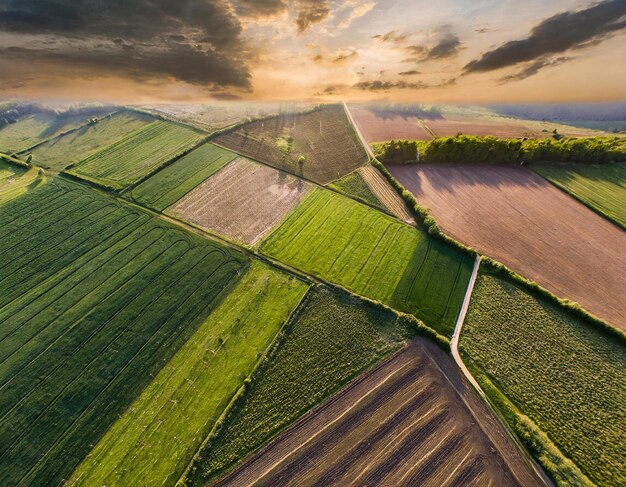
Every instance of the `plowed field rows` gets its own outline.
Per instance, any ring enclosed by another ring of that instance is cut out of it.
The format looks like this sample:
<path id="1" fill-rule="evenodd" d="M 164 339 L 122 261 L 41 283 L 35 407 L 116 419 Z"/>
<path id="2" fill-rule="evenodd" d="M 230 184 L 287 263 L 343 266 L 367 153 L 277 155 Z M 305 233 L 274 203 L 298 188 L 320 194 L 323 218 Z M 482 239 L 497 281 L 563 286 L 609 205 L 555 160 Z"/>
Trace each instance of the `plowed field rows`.
<path id="1" fill-rule="evenodd" d="M 288 114 L 249 123 L 235 130 L 217 137 L 215 142 L 230 149 L 276 167 L 324 184 L 340 178 L 367 163 L 368 158 L 341 106 L 328 105 L 309 113 L 299 114 Z M 305 160 L 299 162 L 301 155 Z"/>
<path id="2" fill-rule="evenodd" d="M 6 258 L 0 262 L 0 471 L 0 485 L 29 485 L 58 484 L 65 479 L 157 373 L 196 330 L 247 264 L 243 256 L 205 240 L 192 237 L 163 222 L 75 184 L 53 181 L 0 207 L 0 246 Z"/>
<path id="3" fill-rule="evenodd" d="M 415 195 L 417 201 L 430 209 L 442 228 L 456 239 L 505 264 L 525 277 L 537 282 L 560 297 L 576 301 L 590 312 L 626 330 L 626 234 L 621 230 L 532 172 L 522 168 L 495 166 L 479 166 L 409 165 L 388 167 L 394 176 Z"/>
<path id="4" fill-rule="evenodd" d="M 424 127 L 421 121 L 418 117 L 393 113 L 387 114 L 361 107 L 351 106 L 349 110 L 365 141 L 369 144 L 401 139 L 414 140 L 431 140 L 432 136 Z"/>
<path id="5" fill-rule="evenodd" d="M 400 196 L 380 172 L 374 167 L 367 166 L 358 170 L 369 187 L 379 200 L 398 218 L 412 225 L 415 221 L 408 209 L 404 201 Z"/>
<path id="6" fill-rule="evenodd" d="M 217 482 L 215 486 L 272 485 L 326 486 L 331 485 L 426 485 L 439 486 L 462 485 L 520 485 L 479 425 L 476 419 L 429 355 L 416 343 L 375 369 L 363 375 L 323 405 L 304 417 L 257 454 L 252 456 L 232 472 Z"/>
<path id="7" fill-rule="evenodd" d="M 262 252 L 295 267 L 341 285 L 361 295 L 390 304 L 398 309 L 413 313 L 444 334 L 451 335 L 471 271 L 471 259 L 452 248 L 430 238 L 423 232 L 341 195 L 319 188 L 312 192 L 267 239 L 260 247 Z"/>
<path id="8" fill-rule="evenodd" d="M 198 186 L 167 211 L 181 218 L 237 241 L 252 245 L 269 233 L 299 202 L 310 191 L 311 185 L 291 175 L 240 157 L 233 161 L 216 174 Z"/>
<path id="9" fill-rule="evenodd" d="M 69 173 L 97 183 L 103 186 L 113 189 L 121 189 L 139 180 L 197 143 L 205 136 L 202 132 L 179 124 L 158 120 L 135 132 L 117 142 L 92 155 L 71 169 Z"/>

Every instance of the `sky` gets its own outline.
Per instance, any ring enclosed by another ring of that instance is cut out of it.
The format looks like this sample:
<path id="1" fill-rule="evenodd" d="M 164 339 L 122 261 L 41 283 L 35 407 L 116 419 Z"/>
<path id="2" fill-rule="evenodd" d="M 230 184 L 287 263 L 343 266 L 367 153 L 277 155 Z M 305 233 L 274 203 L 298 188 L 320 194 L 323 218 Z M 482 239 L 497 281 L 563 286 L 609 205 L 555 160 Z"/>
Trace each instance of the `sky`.
<path id="1" fill-rule="evenodd" d="M 358 101 L 375 100 L 428 103 L 584 102 L 626 100 L 626 0 L 436 0 L 0 0 L 0 96 L 6 98 L 41 98 L 143 103 L 242 100 Z"/>

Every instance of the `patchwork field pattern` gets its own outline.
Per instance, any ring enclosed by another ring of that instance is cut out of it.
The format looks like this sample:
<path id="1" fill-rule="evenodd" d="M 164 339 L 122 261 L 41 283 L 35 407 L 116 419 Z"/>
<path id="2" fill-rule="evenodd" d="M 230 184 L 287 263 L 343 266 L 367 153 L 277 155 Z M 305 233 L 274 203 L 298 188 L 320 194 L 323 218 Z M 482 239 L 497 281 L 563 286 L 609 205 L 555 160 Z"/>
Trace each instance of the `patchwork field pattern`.
<path id="1" fill-rule="evenodd" d="M 328 186 L 341 192 L 353 198 L 380 209 L 384 211 L 389 211 L 381 202 L 366 182 L 361 172 L 364 168 L 359 168 L 340 179 L 335 181 Z"/>
<path id="2" fill-rule="evenodd" d="M 143 127 L 155 119 L 151 117 L 130 111 L 123 111 L 103 118 L 96 123 L 87 125 L 78 130 L 51 140 L 34 148 L 31 152 L 35 163 L 43 167 L 61 170 L 71 164 L 77 163 L 104 147 L 114 143 L 130 133 Z"/>
<path id="3" fill-rule="evenodd" d="M 400 347 L 413 332 L 409 324 L 391 312 L 364 302 L 343 292 L 333 292 L 325 288 L 318 287 L 310 294 L 301 312 L 285 331 L 285 336 L 280 345 L 254 376 L 245 396 L 231 411 L 217 437 L 207 443 L 196 460 L 185 481 L 186 485 L 202 486 L 232 467 L 249 453 L 255 450 L 311 408 L 332 394 L 354 377 Z"/>
<path id="4" fill-rule="evenodd" d="M 141 391 L 202 323 L 216 303 L 237 280 L 248 263 L 243 256 L 205 240 L 188 235 L 172 226 L 80 186 L 56 180 L 0 207 L 0 245 L 10 258 L 0 264 L 0 485 L 27 485 L 58 484 L 67 478 L 99 439 L 130 405 Z"/>
<path id="5" fill-rule="evenodd" d="M 161 371 L 122 417 L 107 433 L 72 476 L 68 485 L 174 485 L 177 481 L 235 393 L 252 370 L 260 355 L 264 352 L 307 290 L 307 284 L 255 261 L 236 287 L 208 317 L 195 333 Z"/>
<path id="6" fill-rule="evenodd" d="M 206 135 L 193 128 L 170 122 L 157 120 L 87 158 L 67 172 L 71 174 L 111 189 L 121 189 L 136 182 L 201 141 Z"/>
<path id="7" fill-rule="evenodd" d="M 599 485 L 623 485 L 626 480 L 624 469 L 626 426 L 626 354 L 623 343 L 554 304 L 532 295 L 507 280 L 481 271 L 476 284 L 460 341 L 461 350 L 519 409 L 539 426 L 568 458 L 574 461 L 591 480 Z"/>
<path id="8" fill-rule="evenodd" d="M 21 118 L 15 123 L 8 124 L 0 129 L 0 150 L 7 153 L 23 151 L 43 141 L 56 136 L 67 131 L 81 126 L 87 123 L 90 117 L 99 117 L 107 114 L 106 113 L 95 109 L 93 113 L 73 114 L 57 115 L 53 113 L 45 112 L 28 115 Z"/>
<path id="9" fill-rule="evenodd" d="M 532 165 L 531 169 L 607 218 L 617 223 L 626 229 L 626 163 L 619 162 L 599 165 L 583 164 L 538 164 Z"/>
<path id="10" fill-rule="evenodd" d="M 379 170 L 371 166 L 366 166 L 358 170 L 364 180 L 379 201 L 387 208 L 398 218 L 413 225 L 415 221 L 408 209 L 405 202 L 380 172 Z"/>
<path id="11" fill-rule="evenodd" d="M 367 163 L 368 158 L 341 105 L 327 105 L 308 113 L 286 114 L 246 124 L 236 130 L 224 134 L 216 138 L 215 142 L 242 154 L 295 174 L 305 177 L 321 184 L 326 184 L 347 175 L 355 169 Z"/>
<path id="12" fill-rule="evenodd" d="M 471 258 L 440 242 L 432 240 L 424 233 L 386 215 L 338 194 L 319 188 L 312 192 L 267 239 L 260 248 L 263 253 L 307 272 L 343 286 L 359 294 L 389 304 L 401 310 L 415 314 L 432 327 L 450 337 L 471 272 Z"/>
<path id="13" fill-rule="evenodd" d="M 129 195 L 131 199 L 145 206 L 161 211 L 173 204 L 201 183 L 210 177 L 235 158 L 237 154 L 208 143 L 199 147 L 163 169 L 134 188 Z"/>
<path id="14" fill-rule="evenodd" d="M 506 461 L 498 454 L 458 395 L 432 360 L 418 344 L 414 344 L 373 370 L 360 377 L 322 406 L 306 416 L 286 432 L 214 485 L 218 486 L 237 485 L 363 485 L 452 485 L 473 486 L 496 485 L 519 485 L 506 465 Z"/>
<path id="15" fill-rule="evenodd" d="M 618 327 L 626 328 L 626 251 L 626 234 L 621 230 L 532 172 L 523 168 L 499 166 L 431 165 L 419 165 L 389 166 L 394 176 L 413 194 L 419 203 L 429 208 L 444 231 L 456 239 L 505 264 L 525 277 L 538 283 L 560 297 L 576 301 L 590 312 Z"/>
<path id="16" fill-rule="evenodd" d="M 197 187 L 167 211 L 180 218 L 242 243 L 253 245 L 270 232 L 298 203 L 311 190 L 311 184 L 289 174 L 240 157 L 233 161 L 216 174 Z"/>

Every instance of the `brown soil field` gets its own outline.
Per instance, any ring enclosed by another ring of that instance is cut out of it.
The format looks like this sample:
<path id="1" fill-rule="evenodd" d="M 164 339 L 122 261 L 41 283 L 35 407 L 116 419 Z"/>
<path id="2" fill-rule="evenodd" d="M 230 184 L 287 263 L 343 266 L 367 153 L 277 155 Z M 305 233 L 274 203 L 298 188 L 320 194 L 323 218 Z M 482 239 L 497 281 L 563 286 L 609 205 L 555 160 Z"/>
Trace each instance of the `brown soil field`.
<path id="1" fill-rule="evenodd" d="M 243 243 L 253 245 L 274 228 L 296 205 L 311 187 L 309 183 L 284 172 L 238 157 L 217 173 L 202 183 L 166 211 L 167 212 L 214 232 Z"/>
<path id="2" fill-rule="evenodd" d="M 219 486 L 276 485 L 286 486 L 369 485 L 472 486 L 499 485 L 543 485 L 542 481 L 525 462 L 518 449 L 472 391 L 463 383 L 448 357 L 434 346 L 421 339 L 415 341 L 377 367 L 361 376 L 321 406 L 307 414 L 259 452 L 249 457 L 233 471 L 213 484 Z M 445 363 L 443 369 L 438 365 L 441 360 Z"/>
<path id="3" fill-rule="evenodd" d="M 504 138 L 516 138 L 521 137 L 540 138 L 552 135 L 548 133 L 543 133 L 524 121 L 519 121 L 512 119 L 469 118 L 461 117 L 450 118 L 446 118 L 425 120 L 425 124 L 437 137 L 452 136 L 457 135 L 459 132 L 465 135 L 482 136 L 489 135 Z"/>
<path id="4" fill-rule="evenodd" d="M 382 112 L 352 106 L 349 108 L 352 117 L 359 129 L 362 135 L 368 144 L 385 141 L 402 139 L 419 140 L 428 140 L 433 139 L 431 135 L 423 126 L 419 118 L 414 116 L 404 116 L 393 113 L 386 114 Z"/>
<path id="5" fill-rule="evenodd" d="M 415 222 L 404 201 L 387 180 L 375 167 L 367 166 L 358 170 L 368 186 L 379 200 L 398 218 L 410 224 L 414 224 Z"/>
<path id="6" fill-rule="evenodd" d="M 558 189 L 536 174 L 523 168 L 495 166 L 443 165 L 388 166 L 393 175 L 414 194 L 419 203 L 431 209 L 433 215 L 444 231 L 456 239 L 505 264 L 523 276 L 536 282 L 560 297 L 577 302 L 593 314 L 622 329 L 626 327 L 626 233 Z"/>
<path id="7" fill-rule="evenodd" d="M 290 113 L 246 124 L 237 129 L 217 137 L 214 142 L 227 148 L 278 168 L 305 177 L 321 184 L 326 184 L 348 174 L 368 161 L 367 155 L 345 114 L 343 107 L 339 105 L 326 105 L 317 110 L 306 113 Z M 301 155 L 305 162 L 299 162 Z"/>

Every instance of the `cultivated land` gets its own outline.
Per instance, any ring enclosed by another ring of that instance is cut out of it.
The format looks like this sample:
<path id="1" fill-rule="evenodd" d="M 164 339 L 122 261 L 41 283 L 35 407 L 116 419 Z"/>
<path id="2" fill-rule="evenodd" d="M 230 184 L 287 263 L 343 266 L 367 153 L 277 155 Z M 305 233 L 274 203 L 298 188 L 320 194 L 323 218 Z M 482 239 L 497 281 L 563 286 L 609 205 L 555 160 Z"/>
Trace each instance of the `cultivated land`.
<path id="1" fill-rule="evenodd" d="M 307 113 L 283 114 L 275 117 L 248 123 L 235 130 L 217 137 L 214 142 L 240 153 L 276 167 L 305 177 L 321 184 L 326 184 L 347 175 L 355 169 L 367 163 L 368 158 L 341 105 L 328 105 Z"/>
<path id="2" fill-rule="evenodd" d="M 422 120 L 416 116 L 404 115 L 391 112 L 386 113 L 355 106 L 350 106 L 349 111 L 365 140 L 368 144 L 385 141 L 402 139 L 411 140 L 428 140 L 432 139 L 432 135 L 425 129 Z"/>
<path id="3" fill-rule="evenodd" d="M 414 194 L 419 203 L 431 209 L 440 226 L 456 239 L 505 264 L 525 277 L 535 281 L 558 296 L 578 302 L 590 312 L 616 326 L 626 329 L 626 247 L 626 234 L 621 230 L 532 172 L 522 168 L 490 166 L 406 165 L 388 167 L 393 175 Z"/>
<path id="4" fill-rule="evenodd" d="M 596 211 L 626 229 L 626 163 L 621 162 L 597 165 L 583 164 L 535 164 L 530 167 L 533 170 Z"/>
<path id="5" fill-rule="evenodd" d="M 17 122 L 6 125 L 0 129 L 0 150 L 7 153 L 23 151 L 43 141 L 86 124 L 90 117 L 101 117 L 108 113 L 100 110 L 96 110 L 78 114 L 72 114 L 68 113 L 59 115 L 49 112 L 36 113 L 24 116 L 17 120 Z"/>
<path id="6" fill-rule="evenodd" d="M 19 196 L 36 186 L 41 180 L 38 176 L 38 169 L 33 167 L 30 168 L 18 166 L 4 161 L 0 158 L 0 203 L 3 203 L 11 199 Z"/>
<path id="7" fill-rule="evenodd" d="M 204 239 L 191 236 L 168 224 L 76 184 L 55 180 L 0 207 L 0 246 L 9 258 L 0 263 L 0 481 L 4 485 L 61 484 L 177 351 L 202 324 L 209 312 L 237 280 L 248 263 L 243 256 Z"/>
<path id="8" fill-rule="evenodd" d="M 414 343 L 392 358 L 359 378 L 319 408 L 306 416 L 256 455 L 252 456 L 234 471 L 219 481 L 215 485 L 405 485 L 519 485 L 501 455 L 497 453 L 492 444 L 478 424 L 477 419 L 468 409 L 441 370 L 419 342 Z M 541 485 L 529 473 L 525 472 L 526 485 Z"/>
<path id="9" fill-rule="evenodd" d="M 161 170 L 133 189 L 130 193 L 130 198 L 140 204 L 161 211 L 172 205 L 235 158 L 237 154 L 208 143 L 192 151 L 175 162 Z"/>
<path id="10" fill-rule="evenodd" d="M 626 481 L 624 468 L 626 427 L 626 354 L 622 340 L 606 334 L 593 325 L 558 306 L 534 295 L 503 278 L 481 272 L 477 281 L 461 337 L 461 349 L 465 357 L 469 357 L 479 373 L 478 378 L 485 385 L 482 373 L 501 390 L 522 415 L 526 415 L 540 427 L 558 447 L 564 455 L 574 461 L 588 477 L 599 485 L 624 485 Z M 523 426 L 523 416 L 512 420 Z"/>
<path id="11" fill-rule="evenodd" d="M 97 152 L 72 168 L 68 173 L 111 189 L 121 189 L 138 181 L 201 141 L 205 134 L 195 129 L 175 123 L 158 120 L 132 133 L 115 143 Z"/>
<path id="12" fill-rule="evenodd" d="M 261 245 L 261 252 L 307 272 L 343 286 L 359 294 L 389 304 L 397 309 L 413 313 L 444 335 L 451 336 L 472 268 L 472 259 L 441 242 L 431 239 L 423 232 L 370 208 L 338 194 L 319 188 L 309 195 Z"/>
<path id="13" fill-rule="evenodd" d="M 122 111 L 106 117 L 96 123 L 90 124 L 68 134 L 58 137 L 38 146 L 31 151 L 35 163 L 43 167 L 61 170 L 70 165 L 81 161 L 100 149 L 121 139 L 128 134 L 143 127 L 155 119 L 151 117 L 130 111 Z"/>
<path id="14" fill-rule="evenodd" d="M 389 211 L 378 198 L 366 182 L 361 172 L 364 168 L 359 168 L 340 179 L 328 185 L 328 186 L 341 192 L 353 198 L 370 205 L 378 208 L 384 211 Z"/>
<path id="15" fill-rule="evenodd" d="M 401 197 L 389 183 L 385 177 L 381 174 L 379 170 L 371 166 L 366 166 L 358 170 L 364 180 L 376 197 L 380 201 L 398 218 L 413 225 L 415 221 L 408 209 L 406 204 Z"/>
<path id="16" fill-rule="evenodd" d="M 411 324 L 392 313 L 344 293 L 319 287 L 310 293 L 305 305 L 298 316 L 285 330 L 285 336 L 256 373 L 246 394 L 232 409 L 219 433 L 206 444 L 191 468 L 185 484 L 201 486 L 230 469 L 240 460 L 263 444 L 311 408 L 325 399 L 357 375 L 400 347 L 408 337 L 413 335 Z"/>
<path id="17" fill-rule="evenodd" d="M 72 476 L 68 485 L 174 485 L 235 393 L 243 384 L 242 377 L 248 376 L 256 363 L 309 288 L 305 283 L 255 261 L 236 287 L 209 316 L 192 336 L 102 439 Z"/>
<path id="18" fill-rule="evenodd" d="M 197 187 L 167 211 L 180 218 L 239 242 L 253 245 L 270 232 L 298 203 L 311 189 L 311 185 L 301 179 L 258 163 L 239 157 Z"/>

